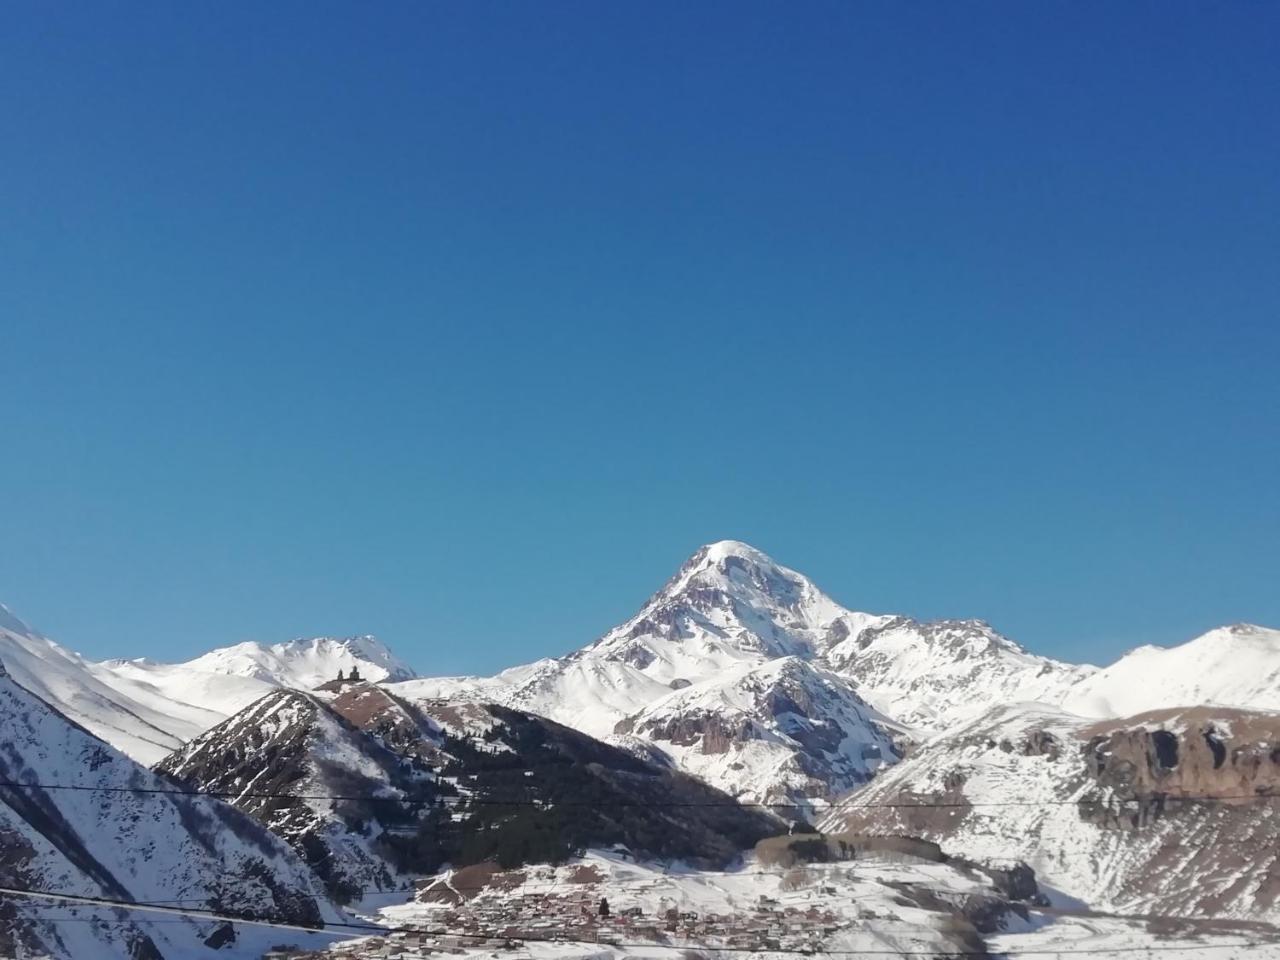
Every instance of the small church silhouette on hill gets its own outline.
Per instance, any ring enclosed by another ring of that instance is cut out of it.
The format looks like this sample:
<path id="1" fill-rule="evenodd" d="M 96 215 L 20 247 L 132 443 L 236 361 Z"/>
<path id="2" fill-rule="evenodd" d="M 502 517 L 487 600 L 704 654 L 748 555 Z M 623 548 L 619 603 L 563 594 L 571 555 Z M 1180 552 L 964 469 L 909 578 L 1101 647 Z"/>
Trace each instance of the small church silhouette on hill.
<path id="1" fill-rule="evenodd" d="M 352 684 L 359 684 L 367 682 L 360 672 L 358 666 L 353 666 L 348 674 L 343 669 L 338 669 L 336 678 L 325 681 L 315 688 L 316 690 L 340 693 Z"/>

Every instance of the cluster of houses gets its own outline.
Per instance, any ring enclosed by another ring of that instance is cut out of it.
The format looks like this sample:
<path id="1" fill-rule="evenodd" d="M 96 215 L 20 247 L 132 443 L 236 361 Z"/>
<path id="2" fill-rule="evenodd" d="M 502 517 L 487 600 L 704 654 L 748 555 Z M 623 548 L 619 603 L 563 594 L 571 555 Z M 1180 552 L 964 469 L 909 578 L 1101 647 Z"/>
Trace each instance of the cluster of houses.
<path id="1" fill-rule="evenodd" d="M 520 951 L 529 942 L 584 943 L 624 947 L 649 943 L 682 946 L 709 945 L 749 951 L 781 950 L 819 953 L 830 937 L 848 923 L 827 910 L 814 906 L 802 909 L 762 896 L 752 909 L 730 914 L 690 912 L 671 906 L 648 912 L 637 906 L 611 910 L 598 887 L 590 883 L 585 889 L 543 893 L 495 892 L 441 910 L 412 930 L 402 930 L 347 945 L 337 945 L 322 953 L 278 953 L 269 960 L 310 958 L 332 960 L 401 960 L 445 953 Z"/>

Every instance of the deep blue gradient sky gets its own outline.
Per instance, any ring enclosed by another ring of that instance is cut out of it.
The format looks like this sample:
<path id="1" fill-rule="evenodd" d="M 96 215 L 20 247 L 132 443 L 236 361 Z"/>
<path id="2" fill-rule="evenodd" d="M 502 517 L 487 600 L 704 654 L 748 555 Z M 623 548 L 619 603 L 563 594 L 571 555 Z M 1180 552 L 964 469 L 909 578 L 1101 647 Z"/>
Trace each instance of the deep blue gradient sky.
<path id="1" fill-rule="evenodd" d="M 1066 658 L 1106 660 L 1141 642 L 1177 642 L 1224 621 L 1280 622 L 1280 7 L 1264 3 L 353 4 L 355 3 L 10 5 L 0 35 L 0 521 L 0 598 L 48 634 L 91 655 L 184 658 L 228 641 L 375 631 L 423 672 L 485 671 L 578 647 L 631 613 L 702 541 L 750 540 L 856 609 L 984 618 L 1033 649 Z"/>

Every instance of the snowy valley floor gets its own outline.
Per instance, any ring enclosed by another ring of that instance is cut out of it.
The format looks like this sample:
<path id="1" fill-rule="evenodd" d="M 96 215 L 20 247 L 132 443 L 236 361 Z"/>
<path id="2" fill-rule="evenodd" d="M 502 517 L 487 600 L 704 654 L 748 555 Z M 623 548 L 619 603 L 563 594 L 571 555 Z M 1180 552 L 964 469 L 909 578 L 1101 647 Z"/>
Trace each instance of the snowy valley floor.
<path id="1" fill-rule="evenodd" d="M 676 957 L 743 955 L 778 957 L 797 955 L 955 957 L 971 956 L 1156 957 L 1164 960 L 1280 958 L 1280 930 L 1262 924 L 1227 924 L 1082 914 L 1069 907 L 1031 908 L 1025 918 L 1006 912 L 1001 930 L 978 937 L 959 914 L 981 915 L 992 899 L 988 879 L 951 865 L 874 859 L 767 870 L 752 861 L 734 872 L 663 870 L 610 854 L 594 853 L 569 865 L 529 867 L 493 875 L 471 868 L 439 881 L 426 892 L 428 900 L 387 905 L 388 897 L 372 898 L 363 905 L 368 917 L 400 932 L 333 945 L 328 958 L 410 958 L 443 952 L 469 956 L 556 958 Z M 599 917 L 600 900 L 608 902 L 609 917 Z"/>

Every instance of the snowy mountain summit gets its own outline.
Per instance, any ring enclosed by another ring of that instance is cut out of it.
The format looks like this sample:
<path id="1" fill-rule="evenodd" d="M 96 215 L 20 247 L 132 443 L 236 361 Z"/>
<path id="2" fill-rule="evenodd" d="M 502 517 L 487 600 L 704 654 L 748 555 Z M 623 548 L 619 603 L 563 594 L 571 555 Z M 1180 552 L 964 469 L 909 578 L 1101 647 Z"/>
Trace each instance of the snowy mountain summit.
<path id="1" fill-rule="evenodd" d="M 1084 716 L 1120 716 L 1173 706 L 1216 704 L 1280 712 L 1280 631 L 1252 624 L 1240 623 L 1214 629 L 1184 644 L 1169 648 L 1150 645 L 1137 648 L 1072 689 L 1063 705 Z"/>
<path id="2" fill-rule="evenodd" d="M 812 660 L 852 630 L 859 631 L 884 619 L 845 610 L 801 574 L 780 565 L 758 549 L 738 541 L 726 540 L 701 547 L 635 617 L 605 635 L 581 654 L 630 663 L 654 678 L 668 682 L 745 662 L 793 655 Z"/>
<path id="3" fill-rule="evenodd" d="M 734 795 L 757 801 L 787 797 L 801 808 L 866 779 L 880 766 L 896 761 L 900 741 L 1007 699 L 1055 699 L 1093 668 L 1072 666 L 1030 654 L 977 619 L 923 623 L 907 617 L 853 611 L 836 602 L 806 577 L 740 540 L 724 540 L 701 547 L 634 616 L 580 651 L 485 678 L 427 679 L 402 685 L 402 696 L 482 699 L 538 713 L 590 733 L 641 741 Z"/>
<path id="4" fill-rule="evenodd" d="M 810 810 L 896 761 L 906 746 L 1003 705 L 1021 702 L 1047 703 L 1087 717 L 1120 716 L 1160 707 L 1206 703 L 1257 709 L 1280 709 L 1280 633 L 1260 627 L 1223 627 L 1177 648 L 1140 648 L 1106 669 L 1074 665 L 1033 654 L 977 618 L 921 621 L 902 615 L 861 612 L 842 606 L 808 578 L 741 540 L 723 540 L 703 546 L 631 618 L 577 651 L 482 677 L 415 679 L 413 671 L 373 637 L 299 639 L 275 644 L 239 643 L 176 665 L 134 659 L 95 664 L 39 636 L 7 610 L 0 610 L 0 658 L 17 681 L 138 760 L 150 764 L 277 688 L 309 691 L 357 668 L 364 680 L 391 685 L 405 701 L 447 700 L 494 704 L 537 714 L 695 773 L 743 800 L 786 799 Z"/>
<path id="5" fill-rule="evenodd" d="M 839 605 L 802 574 L 780 565 L 755 547 L 729 539 L 702 547 L 638 614 L 579 655 L 627 662 L 649 677 L 668 683 L 701 678 L 742 663 L 795 655 L 846 677 L 862 698 L 896 720 L 928 729 L 1010 699 L 1058 699 L 1069 686 L 1093 671 L 1033 655 L 980 620 L 917 621 L 909 617 L 858 612 Z"/>
<path id="6" fill-rule="evenodd" d="M 362 677 L 378 683 L 411 680 L 415 673 L 373 636 L 298 639 L 272 645 L 247 642 L 215 650 L 185 663 L 165 664 L 146 659 L 90 660 L 49 640 L 19 619 L 9 608 L 0 606 L 0 661 L 19 684 L 139 762 L 150 765 L 277 687 L 309 690 L 357 667 Z"/>
<path id="7" fill-rule="evenodd" d="M 335 678 L 339 671 L 348 674 L 356 668 L 365 679 L 374 682 L 394 682 L 415 679 L 416 673 L 400 660 L 382 643 L 370 634 L 347 638 L 300 638 L 270 646 L 249 642 L 215 650 L 184 664 L 189 669 L 255 679 L 276 686 L 309 689 Z"/>

